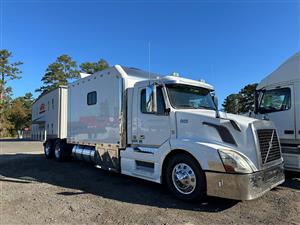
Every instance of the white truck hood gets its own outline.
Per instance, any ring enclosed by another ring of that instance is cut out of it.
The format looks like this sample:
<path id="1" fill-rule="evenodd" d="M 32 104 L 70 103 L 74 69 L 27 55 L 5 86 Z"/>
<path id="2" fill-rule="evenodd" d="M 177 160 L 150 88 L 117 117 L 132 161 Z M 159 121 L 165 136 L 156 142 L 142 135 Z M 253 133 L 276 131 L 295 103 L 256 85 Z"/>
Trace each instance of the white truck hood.
<path id="1" fill-rule="evenodd" d="M 259 152 L 256 137 L 255 129 L 268 129 L 270 128 L 275 129 L 273 123 L 269 121 L 263 121 L 248 117 L 220 112 L 220 118 L 216 118 L 216 112 L 212 110 L 195 109 L 190 110 L 181 110 L 176 112 L 177 134 L 177 138 L 182 139 L 189 139 L 191 140 L 209 143 L 214 143 L 240 152 L 250 159 L 257 168 L 259 168 L 261 164 L 258 159 L 258 154 Z M 235 143 L 228 143 L 223 140 L 217 128 L 221 127 L 232 135 Z M 238 129 L 234 126 L 230 120 L 232 120 L 238 125 Z"/>

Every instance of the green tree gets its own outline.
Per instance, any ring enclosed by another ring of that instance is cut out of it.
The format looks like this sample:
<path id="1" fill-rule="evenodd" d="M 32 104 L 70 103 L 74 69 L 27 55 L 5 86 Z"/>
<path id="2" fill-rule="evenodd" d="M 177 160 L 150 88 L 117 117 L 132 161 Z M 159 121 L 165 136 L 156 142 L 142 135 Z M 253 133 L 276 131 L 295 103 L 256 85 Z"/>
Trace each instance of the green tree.
<path id="1" fill-rule="evenodd" d="M 65 54 L 58 57 L 55 62 L 49 65 L 42 79 L 40 80 L 43 82 L 43 86 L 36 90 L 36 92 L 39 92 L 44 93 L 52 90 L 56 88 L 61 85 L 67 85 L 69 81 L 75 78 L 79 77 L 79 71 L 78 71 L 76 62 L 69 56 Z"/>
<path id="2" fill-rule="evenodd" d="M 226 112 L 231 113 L 237 114 L 238 113 L 239 105 L 238 107 L 239 99 L 239 95 L 237 94 L 230 94 L 230 95 L 226 97 L 223 104 L 222 105 L 224 109 Z"/>
<path id="3" fill-rule="evenodd" d="M 103 59 L 98 60 L 100 61 L 93 63 L 95 62 L 85 62 L 80 64 L 80 70 L 81 68 L 80 72 L 86 73 L 89 74 L 93 74 L 99 71 L 101 71 L 109 67 L 109 64 Z"/>
<path id="4" fill-rule="evenodd" d="M 249 84 L 242 88 L 238 94 L 231 94 L 225 98 L 225 99 L 222 105 L 223 106 L 225 111 L 229 113 L 239 114 L 244 113 L 246 113 L 254 109 L 254 105 L 255 91 L 257 86 L 257 82 L 253 84 Z"/>
<path id="5" fill-rule="evenodd" d="M 13 56 L 11 52 L 5 49 L 1 49 L 3 50 L 0 50 L 0 137 L 7 135 L 7 131 L 10 126 L 8 123 L 6 116 L 7 110 L 7 106 L 9 102 L 10 98 L 11 88 L 6 87 L 7 85 L 8 81 L 21 78 L 20 77 L 21 71 L 19 67 L 19 66 L 23 64 L 21 61 L 11 62 L 10 60 Z"/>
<path id="6" fill-rule="evenodd" d="M 254 107 L 255 91 L 258 84 L 256 83 L 252 84 L 250 84 L 246 85 L 244 88 L 243 87 L 239 93 L 239 113 L 246 113 L 254 110 Z"/>
<path id="7" fill-rule="evenodd" d="M 21 130 L 25 128 L 29 128 L 31 125 L 31 110 L 32 104 L 34 100 L 31 93 L 26 93 L 24 96 L 16 98 L 11 102 L 11 106 L 8 115 L 8 119 L 11 125 L 10 130 L 11 135 L 15 135 L 18 130 Z"/>

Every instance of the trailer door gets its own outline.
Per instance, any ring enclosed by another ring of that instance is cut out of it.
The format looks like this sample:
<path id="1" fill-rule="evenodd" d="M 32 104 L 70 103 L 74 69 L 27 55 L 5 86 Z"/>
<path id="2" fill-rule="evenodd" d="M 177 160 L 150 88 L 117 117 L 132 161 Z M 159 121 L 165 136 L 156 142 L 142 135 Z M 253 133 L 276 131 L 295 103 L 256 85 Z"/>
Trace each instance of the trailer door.
<path id="1" fill-rule="evenodd" d="M 295 98 L 293 85 L 288 85 L 286 86 L 282 86 L 271 89 L 268 89 L 264 92 L 259 105 L 258 112 L 263 115 L 263 117 L 270 120 L 274 122 L 280 139 L 287 139 L 291 140 L 296 138 L 295 112 L 295 104 L 294 106 Z"/>

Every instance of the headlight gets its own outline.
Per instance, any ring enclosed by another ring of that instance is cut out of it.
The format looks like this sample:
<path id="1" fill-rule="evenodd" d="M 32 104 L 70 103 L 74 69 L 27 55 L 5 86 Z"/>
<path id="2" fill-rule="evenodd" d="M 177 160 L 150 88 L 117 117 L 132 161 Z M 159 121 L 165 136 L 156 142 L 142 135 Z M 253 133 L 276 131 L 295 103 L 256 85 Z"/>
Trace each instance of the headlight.
<path id="1" fill-rule="evenodd" d="M 225 170 L 230 173 L 252 173 L 253 171 L 249 164 L 244 158 L 243 156 L 235 152 L 228 150 L 223 149 L 219 149 L 218 151 L 223 163 Z"/>

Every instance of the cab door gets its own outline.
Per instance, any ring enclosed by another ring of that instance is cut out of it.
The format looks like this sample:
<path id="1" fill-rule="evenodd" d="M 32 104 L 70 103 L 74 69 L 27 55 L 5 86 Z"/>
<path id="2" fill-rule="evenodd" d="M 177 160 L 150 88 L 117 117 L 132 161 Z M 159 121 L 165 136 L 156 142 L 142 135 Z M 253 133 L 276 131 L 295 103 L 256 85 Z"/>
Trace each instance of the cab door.
<path id="1" fill-rule="evenodd" d="M 152 85 L 149 89 L 149 87 L 138 88 L 138 92 L 137 123 L 137 142 L 139 146 L 159 147 L 164 143 L 169 140 L 170 136 L 170 120 L 169 115 L 166 111 L 165 100 L 165 96 L 164 91 L 162 86 L 156 86 Z M 156 101 L 153 101 L 155 97 Z"/>
<path id="2" fill-rule="evenodd" d="M 296 137 L 295 111 L 295 98 L 293 85 L 285 85 L 287 86 L 282 86 L 274 88 L 271 88 L 265 91 L 261 99 L 259 107 L 259 113 L 262 114 L 262 118 L 268 119 L 274 122 L 280 139 L 295 139 Z"/>

